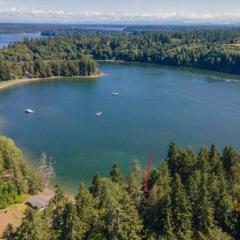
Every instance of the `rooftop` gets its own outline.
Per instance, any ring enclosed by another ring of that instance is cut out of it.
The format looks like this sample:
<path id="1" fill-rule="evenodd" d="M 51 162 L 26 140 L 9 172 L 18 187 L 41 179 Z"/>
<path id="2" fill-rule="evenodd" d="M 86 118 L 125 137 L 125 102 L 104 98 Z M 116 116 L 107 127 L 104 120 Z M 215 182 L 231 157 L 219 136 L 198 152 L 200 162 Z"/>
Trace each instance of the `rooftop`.
<path id="1" fill-rule="evenodd" d="M 27 201 L 27 204 L 31 206 L 32 208 L 40 210 L 45 208 L 48 204 L 49 203 L 49 199 L 46 198 L 42 196 L 37 195 L 32 197 Z"/>

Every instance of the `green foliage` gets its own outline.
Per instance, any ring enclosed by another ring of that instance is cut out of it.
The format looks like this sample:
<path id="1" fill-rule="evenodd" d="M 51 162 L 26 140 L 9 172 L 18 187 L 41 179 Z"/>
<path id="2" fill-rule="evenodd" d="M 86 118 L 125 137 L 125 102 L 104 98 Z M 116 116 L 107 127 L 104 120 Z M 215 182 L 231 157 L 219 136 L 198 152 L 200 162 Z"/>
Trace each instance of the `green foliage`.
<path id="1" fill-rule="evenodd" d="M 92 194 L 94 197 L 98 194 L 99 191 L 101 178 L 99 173 L 98 171 L 94 177 L 93 176 L 92 183 L 89 190 Z"/>
<path id="2" fill-rule="evenodd" d="M 66 203 L 63 214 L 63 222 L 62 231 L 60 239 L 71 240 L 83 239 L 83 235 L 79 234 L 82 233 L 78 230 L 81 228 L 77 218 L 78 215 L 77 214 L 75 206 L 70 202 L 68 203 Z"/>
<path id="3" fill-rule="evenodd" d="M 10 204 L 17 202 L 19 202 L 23 200 L 20 195 L 27 193 L 32 193 L 36 192 L 42 188 L 39 186 L 38 181 L 36 177 L 28 166 L 24 159 L 21 151 L 16 146 L 13 141 L 4 137 L 0 137 L 0 208 L 6 208 Z"/>
<path id="4" fill-rule="evenodd" d="M 239 46 L 235 45 L 240 37 L 240 32 L 238 28 L 221 29 L 194 29 L 188 30 L 180 28 L 181 29 L 161 29 L 154 31 L 135 31 L 125 32 L 91 31 L 75 29 L 69 30 L 47 31 L 42 34 L 50 36 L 48 39 L 25 40 L 22 42 L 12 44 L 8 47 L 0 50 L 0 80 L 4 81 L 10 79 L 39 77 L 64 76 L 68 77 L 73 76 L 88 76 L 99 72 L 97 65 L 92 59 L 99 60 L 116 60 L 134 62 L 151 63 L 165 65 L 181 66 L 192 67 L 223 72 L 236 74 L 240 74 L 240 53 Z"/>
<path id="5" fill-rule="evenodd" d="M 143 183 L 143 172 L 141 168 L 140 164 L 138 160 L 133 161 L 133 162 L 131 171 L 127 179 L 127 190 L 131 198 L 135 203 L 137 208 L 140 208 L 141 201 L 143 194 L 143 189 L 142 191 Z"/>
<path id="6" fill-rule="evenodd" d="M 140 218 L 136 208 L 134 204 L 126 190 L 119 184 L 108 179 L 102 179 L 101 186 L 98 197 L 98 207 L 100 210 L 100 221 L 102 221 L 101 227 L 102 225 L 101 235 L 105 236 L 106 239 L 141 239 L 141 235 L 142 226 Z"/>
<path id="7" fill-rule="evenodd" d="M 55 42 L 55 47 L 53 42 L 49 40 L 45 41 L 44 40 L 40 40 L 37 42 L 25 40 L 24 42 L 18 43 L 12 45 L 7 48 L 0 50 L 0 81 L 4 81 L 13 79 L 26 78 L 45 78 L 55 76 L 61 77 L 84 76 L 89 76 L 94 74 L 99 73 L 97 65 L 90 57 L 78 52 L 77 48 L 71 49 L 65 45 L 69 42 L 62 39 Z"/>
<path id="8" fill-rule="evenodd" d="M 58 237 L 62 236 L 63 232 L 63 227 L 65 222 L 66 222 L 64 218 L 65 212 L 65 206 L 67 202 L 67 198 L 64 195 L 63 191 L 60 186 L 56 185 L 55 188 L 55 193 L 53 198 L 50 202 L 48 212 L 49 210 L 50 222 L 52 229 L 56 230 L 55 235 Z"/>
<path id="9" fill-rule="evenodd" d="M 16 195 L 14 202 L 17 203 L 23 203 L 26 199 L 27 198 L 23 195 L 18 195 L 17 197 Z"/>
<path id="10" fill-rule="evenodd" d="M 123 178 L 120 171 L 119 165 L 116 163 L 115 163 L 112 168 L 111 172 L 110 173 L 110 177 L 113 182 L 118 183 L 122 183 L 123 179 Z"/>
<path id="11" fill-rule="evenodd" d="M 190 202 L 187 196 L 186 192 L 182 183 L 181 178 L 178 174 L 175 174 L 172 181 L 172 192 L 171 196 L 172 202 L 171 207 L 174 230 L 174 233 L 177 239 L 181 240 L 182 239 L 191 239 L 192 235 L 191 228 L 191 218 L 192 220 L 191 211 L 191 207 Z"/>
<path id="12" fill-rule="evenodd" d="M 77 215 L 78 216 L 77 221 L 78 226 L 77 233 L 78 237 L 82 239 L 87 239 L 95 233 L 97 232 L 97 228 L 98 222 L 99 217 L 96 208 L 96 201 L 93 196 L 85 186 L 84 184 L 81 184 L 79 190 L 79 191 L 75 198 L 75 203 Z"/>
<path id="13" fill-rule="evenodd" d="M 122 178 L 118 164 L 114 164 L 109 177 L 102 177 L 97 173 L 94 177 L 90 187 L 81 184 L 78 192 L 73 200 L 68 200 L 59 186 L 56 187 L 55 195 L 49 205 L 43 212 L 37 213 L 32 210 L 27 210 L 22 224 L 15 233 L 10 233 L 13 240 L 25 239 L 50 240 L 54 239 L 79 240 L 126 240 L 130 239 L 175 240 L 239 240 L 240 232 L 240 199 L 236 190 L 239 186 L 239 152 L 231 147 L 225 147 L 222 155 L 214 144 L 208 149 L 202 147 L 196 156 L 190 148 L 182 149 L 177 148 L 176 144 L 170 143 L 167 158 L 151 171 L 147 193 L 143 191 L 143 174 L 139 162 L 134 161 L 132 169 L 126 179 Z"/>
<path id="14" fill-rule="evenodd" d="M 5 208 L 10 204 L 14 203 L 17 196 L 17 190 L 15 184 L 11 182 L 1 182 L 0 185 L 0 208 Z"/>
<path id="15" fill-rule="evenodd" d="M 165 28 L 155 29 L 152 27 L 142 30 L 134 27 L 135 30 L 128 28 L 123 32 L 115 33 L 97 32 L 82 32 L 76 29 L 64 31 L 48 31 L 45 35 L 52 36 L 59 36 L 52 39 L 58 42 L 60 36 L 67 40 L 69 44 L 68 52 L 73 53 L 75 48 L 78 48 L 82 53 L 86 53 L 92 55 L 94 59 L 101 60 L 117 60 L 133 62 L 152 63 L 166 65 L 193 67 L 230 73 L 240 74 L 239 65 L 240 54 L 239 47 L 234 44 L 240 36 L 239 28 L 213 28 L 209 29 L 201 28 L 190 29 L 182 28 L 177 29 L 173 28 Z M 76 55 L 71 54 L 71 57 L 75 57 Z"/>
<path id="16" fill-rule="evenodd" d="M 43 216 L 36 214 L 36 211 L 30 208 L 28 208 L 25 213 L 21 226 L 19 227 L 18 232 L 14 234 L 14 238 L 24 240 L 34 239 L 35 240 L 43 240 L 50 239 L 50 234 L 48 226 L 46 221 L 45 221 Z"/>

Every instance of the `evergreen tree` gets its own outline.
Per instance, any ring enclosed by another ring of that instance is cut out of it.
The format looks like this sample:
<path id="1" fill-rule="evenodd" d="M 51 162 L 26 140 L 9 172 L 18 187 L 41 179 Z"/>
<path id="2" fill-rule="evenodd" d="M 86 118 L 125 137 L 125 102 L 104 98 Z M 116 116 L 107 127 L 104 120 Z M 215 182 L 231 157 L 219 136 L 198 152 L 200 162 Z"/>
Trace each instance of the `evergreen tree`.
<path id="1" fill-rule="evenodd" d="M 32 239 L 37 240 L 55 240 L 59 239 L 74 240 L 86 239 L 97 240 L 126 240 L 131 239 L 136 240 L 140 239 L 179 240 L 238 240 L 240 235 L 240 200 L 236 191 L 238 184 L 238 152 L 229 146 L 225 148 L 222 155 L 218 152 L 216 146 L 212 145 L 210 151 L 206 148 L 201 148 L 197 156 L 189 149 L 178 149 L 175 145 L 171 144 L 167 161 L 162 161 L 160 165 L 151 172 L 149 185 L 147 193 L 142 193 L 143 174 L 138 162 L 133 162 L 133 167 L 127 179 L 122 178 L 119 168 L 115 163 L 109 177 L 101 177 L 98 173 L 93 179 L 90 190 L 82 183 L 75 199 L 70 201 L 65 197 L 61 188 L 56 186 L 55 194 L 45 211 L 37 212 L 31 209 L 27 209 L 20 227 L 13 233 L 11 226 L 5 233 L 6 238 L 16 240 Z M 1 163 L 5 172 L 6 166 L 13 172 L 14 176 L 20 176 L 13 171 L 21 171 L 19 183 L 24 182 L 25 173 L 30 176 L 28 170 L 19 168 L 21 157 L 15 150 L 11 153 L 9 149 L 14 149 L 12 143 L 0 138 L 0 151 L 2 158 Z M 8 203 L 14 200 L 18 193 L 17 186 L 14 181 L 0 183 L 0 204 L 7 199 Z"/>
<path id="2" fill-rule="evenodd" d="M 89 239 L 89 236 L 96 234 L 98 221 L 98 216 L 97 212 L 95 208 L 96 203 L 95 200 L 89 191 L 85 186 L 84 184 L 81 184 L 79 190 L 79 191 L 75 198 L 76 212 L 78 217 L 77 222 L 78 220 L 78 226 L 77 235 L 78 235 L 80 239 Z"/>
<path id="3" fill-rule="evenodd" d="M 176 163 L 178 156 L 178 150 L 175 143 L 173 142 L 171 142 L 168 148 L 167 159 L 168 164 L 171 174 L 174 175 L 177 170 L 176 167 Z"/>
<path id="4" fill-rule="evenodd" d="M 82 235 L 79 234 L 79 223 L 77 217 L 77 213 L 74 204 L 70 202 L 69 202 L 65 204 L 65 205 L 63 213 L 63 219 L 61 235 L 60 239 L 69 240 L 75 240 L 84 239 Z"/>
<path id="5" fill-rule="evenodd" d="M 64 213 L 65 205 L 67 202 L 67 200 L 63 192 L 63 191 L 59 185 L 56 185 L 55 187 L 55 191 L 53 199 L 50 201 L 49 205 L 51 217 L 52 222 L 51 223 L 51 228 L 56 231 L 56 235 L 58 236 L 62 234 L 64 221 Z"/>
<path id="6" fill-rule="evenodd" d="M 196 202 L 195 203 L 196 212 L 195 217 L 195 222 L 194 226 L 197 232 L 197 233 L 201 233 L 206 236 L 210 236 L 209 235 L 212 230 L 214 226 L 214 210 L 211 202 L 210 195 L 208 189 L 207 173 L 203 171 L 202 170 L 201 175 L 200 184 L 198 194 L 198 198 Z"/>
<path id="7" fill-rule="evenodd" d="M 209 155 L 209 163 L 212 170 L 214 170 L 215 166 L 216 167 L 220 160 L 220 154 L 218 150 L 216 145 L 214 144 L 212 144 L 210 148 Z"/>
<path id="8" fill-rule="evenodd" d="M 234 198 L 234 201 L 236 205 L 240 198 L 240 173 L 239 175 L 240 169 L 240 153 L 237 151 L 232 147 L 226 146 L 228 147 L 225 147 L 223 152 L 222 157 L 223 166 L 225 170 L 229 183 L 231 186 L 231 191 Z"/>
<path id="9" fill-rule="evenodd" d="M 178 174 L 175 174 L 172 183 L 171 205 L 173 224 L 174 233 L 177 239 L 182 240 L 191 239 L 192 237 L 191 225 L 192 223 L 191 208 L 190 203 L 180 177 Z"/>
<path id="10" fill-rule="evenodd" d="M 112 167 L 110 174 L 110 176 L 113 182 L 118 183 L 122 183 L 123 181 L 123 177 L 122 177 L 120 169 L 118 164 L 116 162 Z"/>
<path id="11" fill-rule="evenodd" d="M 208 174 L 209 172 L 209 167 L 210 169 L 209 162 L 209 152 L 207 148 L 205 147 L 201 147 L 200 151 L 199 152 L 197 157 L 197 161 L 198 169 L 202 169 L 204 172 Z"/>
<path id="12" fill-rule="evenodd" d="M 89 189 L 92 195 L 95 196 L 98 194 L 100 181 L 101 181 L 101 177 L 99 172 L 98 171 L 94 177 L 93 176 L 91 187 L 90 185 L 90 189 Z"/>
<path id="13" fill-rule="evenodd" d="M 175 239 L 175 235 L 173 230 L 173 226 L 172 213 L 171 208 L 170 197 L 167 198 L 166 211 L 166 220 L 163 230 L 164 228 L 163 235 L 166 240 L 173 240 Z"/>
<path id="14" fill-rule="evenodd" d="M 30 208 L 28 208 L 25 213 L 24 217 L 23 218 L 22 224 L 16 234 L 16 239 L 27 240 L 31 239 L 38 240 L 45 240 L 50 239 L 50 232 L 48 227 L 41 217 L 36 214 L 36 211 Z"/>
<path id="15" fill-rule="evenodd" d="M 132 199 L 135 203 L 136 207 L 139 208 L 143 192 L 142 190 L 143 184 L 143 173 L 140 165 L 138 160 L 134 160 L 132 165 L 132 169 L 127 179 L 127 190 L 130 195 Z"/>
<path id="16" fill-rule="evenodd" d="M 102 227 L 103 227 L 102 231 L 106 239 L 111 239 L 116 240 L 114 239 L 124 240 L 131 239 L 136 240 L 141 239 L 142 224 L 136 208 L 133 202 L 130 198 L 128 194 L 122 186 L 112 181 L 107 180 L 103 180 L 101 185 L 101 189 L 99 197 L 99 201 L 100 217 L 103 223 Z"/>
<path id="17" fill-rule="evenodd" d="M 39 186 L 38 181 L 39 180 L 33 171 L 29 167 L 23 157 L 23 155 L 20 149 L 18 149 L 13 141 L 4 137 L 0 137 L 0 208 L 5 208 L 10 204 L 14 203 L 15 199 L 18 195 L 29 193 L 35 193 L 41 189 L 41 186 Z"/>
<path id="18" fill-rule="evenodd" d="M 145 206 L 144 222 L 146 226 L 152 230 L 158 235 L 166 235 L 168 231 L 171 231 L 171 211 L 169 210 L 170 206 L 170 184 L 171 178 L 170 178 L 168 166 L 166 162 L 162 162 L 158 169 L 158 176 L 154 184 L 150 190 L 149 189 L 149 194 L 146 201 Z"/>

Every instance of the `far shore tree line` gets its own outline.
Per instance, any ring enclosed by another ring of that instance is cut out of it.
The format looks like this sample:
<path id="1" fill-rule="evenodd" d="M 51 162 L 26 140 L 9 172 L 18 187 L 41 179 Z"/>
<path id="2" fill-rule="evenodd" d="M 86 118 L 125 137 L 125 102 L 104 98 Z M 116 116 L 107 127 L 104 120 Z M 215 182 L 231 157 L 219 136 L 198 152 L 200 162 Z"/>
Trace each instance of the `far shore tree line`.
<path id="1" fill-rule="evenodd" d="M 192 67 L 234 74 L 240 74 L 240 28 L 225 28 L 197 29 L 180 28 L 178 29 L 166 29 L 143 31 L 133 29 L 129 32 L 103 31 L 91 31 L 75 29 L 52 30 L 46 31 L 42 34 L 49 36 L 49 39 L 36 39 L 28 40 L 26 39 L 22 42 L 13 43 L 6 47 L 0 50 L 0 80 L 6 80 L 22 78 L 61 76 L 65 77 L 74 76 L 88 76 L 99 72 L 98 66 L 94 60 L 117 60 L 133 62 L 151 63 L 165 65 Z"/>
<path id="2" fill-rule="evenodd" d="M 230 146 L 226 146 L 221 153 L 214 144 L 210 148 L 202 147 L 196 155 L 191 148 L 177 148 L 176 144 L 170 143 L 166 159 L 162 160 L 159 165 L 152 169 L 149 176 L 148 187 L 144 192 L 144 179 L 145 173 L 138 161 L 134 161 L 131 170 L 127 176 L 123 176 L 118 163 L 114 164 L 108 176 L 104 177 L 97 173 L 93 178 L 91 185 L 87 186 L 82 183 L 74 199 L 67 198 L 60 187 L 56 186 L 54 196 L 45 210 L 40 212 L 30 208 L 26 210 L 21 226 L 15 230 L 9 225 L 5 232 L 5 238 L 13 240 L 86 240 L 91 239 L 100 240 L 138 240 L 142 239 L 153 240 L 240 240 L 240 152 Z M 0 148 L 3 159 L 9 159 L 10 149 L 15 149 L 12 141 L 2 138 L 0 144 Z M 17 185 L 21 190 L 34 192 L 38 187 L 37 182 L 33 181 L 31 177 Z M 26 167 L 16 170 L 19 180 L 23 169 L 26 173 Z M 47 156 L 43 155 L 42 162 L 43 170 L 45 165 Z M 20 150 L 15 150 L 14 155 L 19 160 Z M 22 160 L 20 166 L 25 166 Z M 6 144 L 11 146 L 6 148 Z M 6 165 L 10 161 L 5 161 Z"/>

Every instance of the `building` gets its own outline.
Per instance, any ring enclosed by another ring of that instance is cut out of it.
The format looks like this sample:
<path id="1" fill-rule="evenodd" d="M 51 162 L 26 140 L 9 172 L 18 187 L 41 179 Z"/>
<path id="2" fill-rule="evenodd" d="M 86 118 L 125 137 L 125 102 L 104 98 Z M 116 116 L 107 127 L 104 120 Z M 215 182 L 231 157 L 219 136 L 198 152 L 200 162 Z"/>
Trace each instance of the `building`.
<path id="1" fill-rule="evenodd" d="M 49 199 L 45 198 L 42 196 L 37 195 L 32 197 L 25 203 L 33 208 L 40 211 L 44 210 L 47 206 L 49 202 Z"/>

